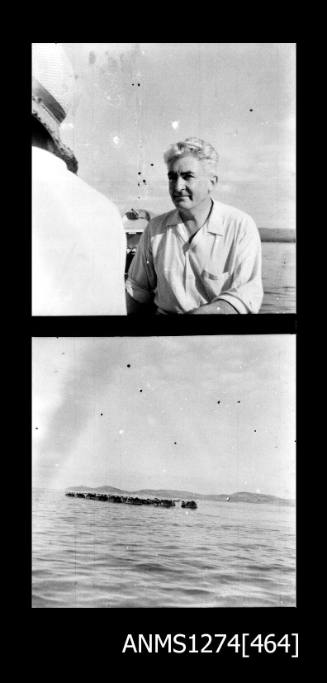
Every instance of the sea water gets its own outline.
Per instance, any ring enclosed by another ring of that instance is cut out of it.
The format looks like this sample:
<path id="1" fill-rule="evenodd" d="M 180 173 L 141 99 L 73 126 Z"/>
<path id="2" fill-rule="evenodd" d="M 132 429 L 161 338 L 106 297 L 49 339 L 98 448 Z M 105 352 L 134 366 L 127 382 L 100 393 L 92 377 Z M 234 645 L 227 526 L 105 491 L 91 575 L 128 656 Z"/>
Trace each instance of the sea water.
<path id="1" fill-rule="evenodd" d="M 260 314 L 271 313 L 296 313 L 296 244 L 293 242 L 262 242 L 262 269 L 264 293 L 264 299 L 260 310 Z"/>
<path id="2" fill-rule="evenodd" d="M 199 501 L 197 510 L 181 508 L 180 503 L 171 508 L 129 505 L 66 497 L 63 491 L 38 489 L 33 492 L 32 545 L 32 607 L 37 608 L 212 607 L 295 606 L 295 508 L 291 506 L 253 503 Z"/>

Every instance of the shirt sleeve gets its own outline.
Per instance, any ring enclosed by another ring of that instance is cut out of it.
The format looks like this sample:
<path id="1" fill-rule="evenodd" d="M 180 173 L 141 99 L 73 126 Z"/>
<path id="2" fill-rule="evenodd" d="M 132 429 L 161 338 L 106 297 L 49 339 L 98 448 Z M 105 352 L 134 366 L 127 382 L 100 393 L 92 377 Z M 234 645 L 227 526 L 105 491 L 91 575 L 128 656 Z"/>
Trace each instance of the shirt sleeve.
<path id="1" fill-rule="evenodd" d="M 262 255 L 260 235 L 256 225 L 252 218 L 247 216 L 242 222 L 239 232 L 235 253 L 235 258 L 232 282 L 228 289 L 222 291 L 217 300 L 221 299 L 226 301 L 232 305 L 240 314 L 254 313 L 258 313 L 263 300 L 262 271 Z"/>
<path id="2" fill-rule="evenodd" d="M 140 303 L 149 303 L 153 300 L 153 295 L 157 282 L 156 274 L 154 269 L 151 245 L 151 222 L 149 222 L 142 235 L 136 250 L 136 253 L 130 265 L 126 282 L 126 290 L 131 297 Z"/>

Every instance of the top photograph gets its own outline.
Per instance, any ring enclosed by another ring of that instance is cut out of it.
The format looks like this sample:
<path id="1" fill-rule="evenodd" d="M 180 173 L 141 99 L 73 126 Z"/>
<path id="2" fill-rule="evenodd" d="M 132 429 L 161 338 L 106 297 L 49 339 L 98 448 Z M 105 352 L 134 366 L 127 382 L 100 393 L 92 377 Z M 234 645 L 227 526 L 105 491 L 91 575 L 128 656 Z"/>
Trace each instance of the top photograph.
<path id="1" fill-rule="evenodd" d="M 296 43 L 31 43 L 32 126 L 32 157 L 31 312 L 33 316 L 111 316 L 279 314 L 296 314 Z"/>

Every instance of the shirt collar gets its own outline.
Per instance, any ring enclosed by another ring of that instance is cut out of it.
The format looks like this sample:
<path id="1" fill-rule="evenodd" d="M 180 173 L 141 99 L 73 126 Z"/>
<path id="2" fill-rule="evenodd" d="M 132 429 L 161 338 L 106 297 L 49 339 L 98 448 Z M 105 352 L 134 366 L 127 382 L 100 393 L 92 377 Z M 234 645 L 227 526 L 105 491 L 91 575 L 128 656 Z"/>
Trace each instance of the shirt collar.
<path id="1" fill-rule="evenodd" d="M 222 207 L 219 202 L 213 200 L 213 205 L 209 220 L 207 227 L 207 231 L 214 234 L 220 235 L 224 235 L 225 229 L 222 213 Z M 166 222 L 166 227 L 174 227 L 182 223 L 181 218 L 177 209 L 168 214 Z"/>

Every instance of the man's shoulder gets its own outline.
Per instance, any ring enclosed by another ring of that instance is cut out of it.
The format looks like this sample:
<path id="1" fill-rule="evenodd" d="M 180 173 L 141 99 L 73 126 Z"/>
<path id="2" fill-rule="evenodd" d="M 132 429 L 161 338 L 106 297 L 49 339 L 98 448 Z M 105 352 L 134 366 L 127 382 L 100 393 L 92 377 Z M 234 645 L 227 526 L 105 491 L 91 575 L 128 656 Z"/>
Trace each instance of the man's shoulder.
<path id="1" fill-rule="evenodd" d="M 176 224 L 176 209 L 152 217 L 145 229 L 151 236 L 157 235 L 161 233 L 161 232 L 165 232 L 167 227 L 171 224 L 171 225 Z"/>
<path id="2" fill-rule="evenodd" d="M 154 225 L 159 225 L 163 224 L 168 225 L 170 221 L 171 221 L 175 218 L 176 214 L 176 209 L 166 212 L 153 216 L 149 222 L 149 224 Z"/>
<path id="3" fill-rule="evenodd" d="M 214 201 L 215 210 L 215 217 L 217 221 L 222 227 L 223 232 L 226 236 L 227 239 L 235 239 L 239 240 L 244 238 L 256 241 L 261 238 L 260 237 L 258 228 L 252 216 L 244 211 L 231 205 L 230 205 Z"/>

